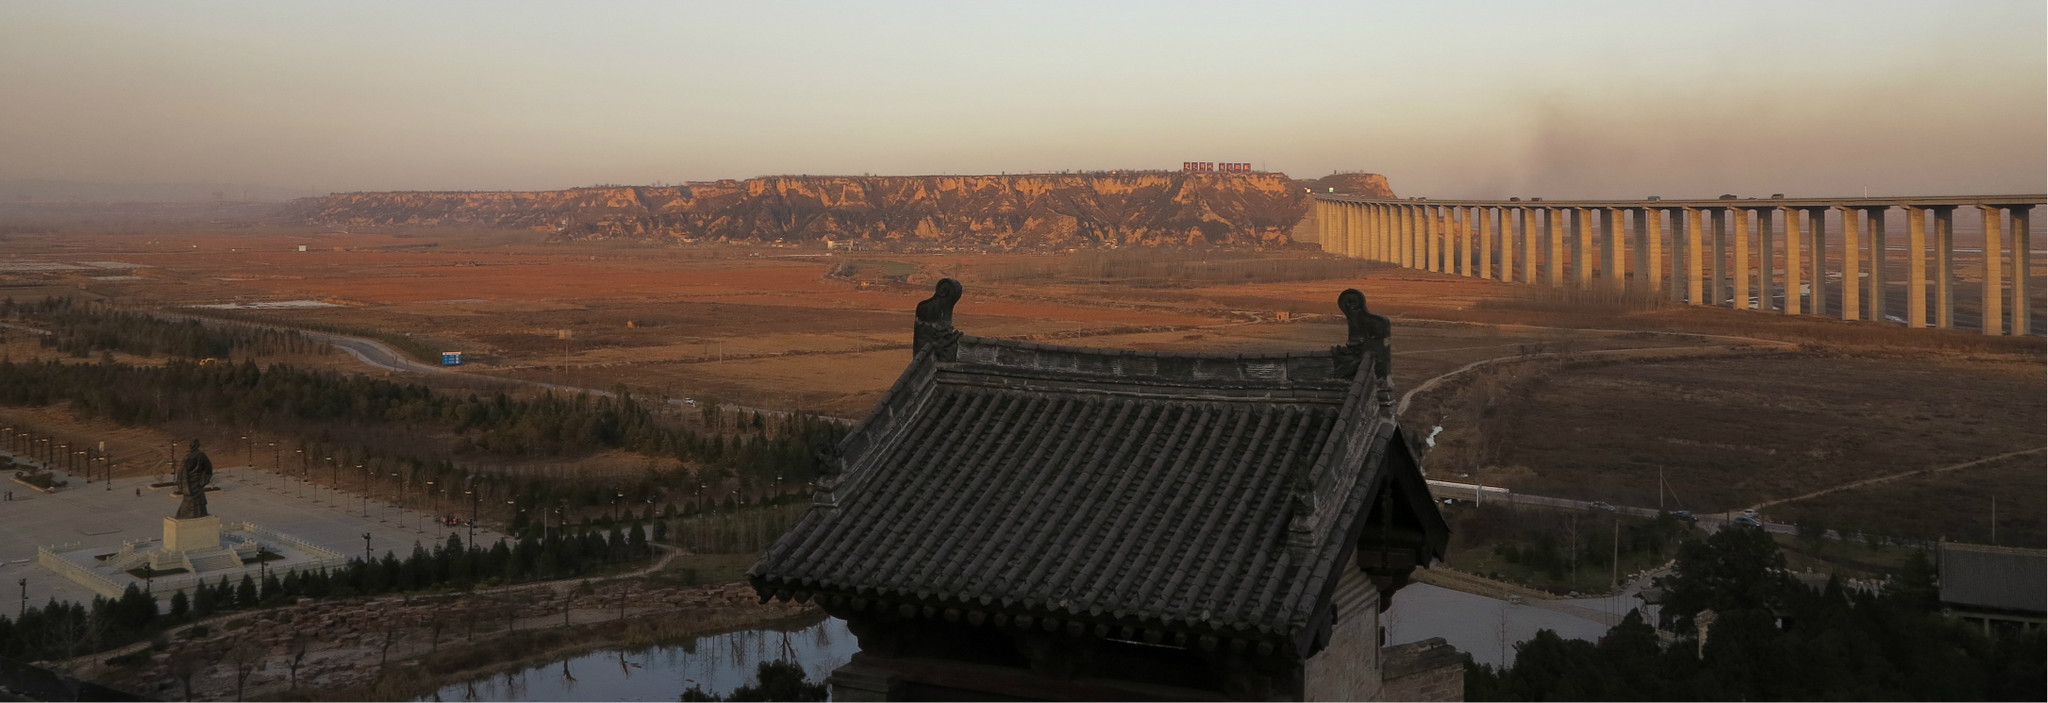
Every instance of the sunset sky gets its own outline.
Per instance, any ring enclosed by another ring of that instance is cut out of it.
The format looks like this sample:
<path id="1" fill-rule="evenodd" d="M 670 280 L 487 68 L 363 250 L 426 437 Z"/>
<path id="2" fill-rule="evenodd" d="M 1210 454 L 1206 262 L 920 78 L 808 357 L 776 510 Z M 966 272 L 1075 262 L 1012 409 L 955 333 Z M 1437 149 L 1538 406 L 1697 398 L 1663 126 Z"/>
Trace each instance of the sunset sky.
<path id="1" fill-rule="evenodd" d="M 242 183 L 310 190 L 535 189 L 606 183 L 639 184 L 779 174 L 932 174 L 1178 167 L 1185 160 L 1246 161 L 1303 178 L 1352 169 L 1386 174 L 1399 194 L 1439 197 L 1603 197 L 1751 195 L 2038 193 L 2048 189 L 2048 14 L 2042 2 L 1609 2 L 1251 3 L 1239 2 L 611 3 L 0 3 L 0 179 Z"/>

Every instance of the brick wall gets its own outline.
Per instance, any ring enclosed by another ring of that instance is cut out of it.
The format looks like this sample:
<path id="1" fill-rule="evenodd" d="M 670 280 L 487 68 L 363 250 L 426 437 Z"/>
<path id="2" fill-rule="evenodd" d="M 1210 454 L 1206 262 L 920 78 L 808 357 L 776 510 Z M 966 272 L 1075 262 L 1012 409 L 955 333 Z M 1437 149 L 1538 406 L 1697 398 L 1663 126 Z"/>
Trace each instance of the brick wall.
<path id="1" fill-rule="evenodd" d="M 1331 601 L 1338 611 L 1328 647 L 1305 661 L 1303 669 L 1303 699 L 1313 701 L 1358 701 L 1381 700 L 1383 695 L 1380 654 L 1378 643 L 1379 608 L 1378 593 L 1366 576 L 1354 568 L 1347 568 Z"/>
<path id="2" fill-rule="evenodd" d="M 1439 637 L 1423 641 L 1384 648 L 1381 653 L 1383 663 L 1384 687 L 1380 693 L 1382 700 L 1413 701 L 1464 701 L 1464 672 L 1463 659 L 1456 650 Z"/>

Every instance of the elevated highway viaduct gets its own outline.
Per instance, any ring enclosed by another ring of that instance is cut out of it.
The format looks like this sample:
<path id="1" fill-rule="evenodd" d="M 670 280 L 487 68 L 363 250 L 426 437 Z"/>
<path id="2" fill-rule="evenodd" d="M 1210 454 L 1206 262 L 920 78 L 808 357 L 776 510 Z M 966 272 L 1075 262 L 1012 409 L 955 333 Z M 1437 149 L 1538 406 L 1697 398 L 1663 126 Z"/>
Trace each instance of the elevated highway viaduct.
<path id="1" fill-rule="evenodd" d="M 1966 196 L 1661 200 L 1429 200 L 1314 194 L 1319 240 L 1324 251 L 1422 270 L 1512 282 L 1668 296 L 1679 302 L 1801 314 L 1832 314 L 1847 320 L 1902 320 L 1908 327 L 1979 327 L 1987 335 L 2040 333 L 2031 308 L 2031 210 L 2048 202 L 2048 195 L 1974 195 Z M 1957 319 L 1956 211 L 1973 212 L 1983 231 L 1981 316 L 1976 326 Z M 1886 278 L 1898 253 L 1887 231 L 1887 215 L 1897 209 L 1905 221 L 1903 318 L 1890 315 L 1891 289 Z M 1828 232 L 1830 210 L 1840 234 Z"/>

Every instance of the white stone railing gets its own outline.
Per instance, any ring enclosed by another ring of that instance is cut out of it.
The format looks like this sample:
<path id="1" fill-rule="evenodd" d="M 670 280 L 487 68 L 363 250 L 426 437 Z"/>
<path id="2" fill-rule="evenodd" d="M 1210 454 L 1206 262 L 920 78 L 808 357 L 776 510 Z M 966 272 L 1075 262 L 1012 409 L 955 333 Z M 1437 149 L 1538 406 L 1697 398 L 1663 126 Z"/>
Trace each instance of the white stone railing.
<path id="1" fill-rule="evenodd" d="M 66 544 L 38 547 L 38 564 L 73 581 L 109 598 L 119 598 L 126 589 L 104 576 L 64 559 L 58 552 L 81 548 L 84 544 L 75 542 Z"/>

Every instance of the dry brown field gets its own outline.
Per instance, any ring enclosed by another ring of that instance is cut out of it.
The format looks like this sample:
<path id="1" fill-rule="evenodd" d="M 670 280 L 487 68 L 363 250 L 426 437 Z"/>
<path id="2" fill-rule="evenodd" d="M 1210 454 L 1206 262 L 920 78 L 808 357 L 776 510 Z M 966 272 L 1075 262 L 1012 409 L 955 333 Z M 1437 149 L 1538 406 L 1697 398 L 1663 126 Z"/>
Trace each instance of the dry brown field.
<path id="1" fill-rule="evenodd" d="M 893 381 L 907 359 L 911 311 L 937 277 L 954 275 L 967 286 L 954 323 L 971 334 L 1107 347 L 1260 351 L 1325 348 L 1345 336 L 1333 302 L 1340 289 L 1359 286 L 1375 311 L 1395 318 L 1395 380 L 1403 391 L 1476 362 L 1507 359 L 1418 393 L 1403 419 L 1419 434 L 1443 424 L 1432 476 L 1462 475 L 1537 493 L 1654 506 L 1656 466 L 1688 508 L 1714 510 L 1789 497 L 1873 473 L 1964 461 L 2043 444 L 2041 338 L 2018 339 L 1732 310 L 1562 298 L 1530 287 L 1322 258 L 1310 252 L 1213 253 L 1214 260 L 1255 258 L 1262 274 L 1201 274 L 1211 255 L 1177 253 L 1171 275 L 1090 276 L 1101 260 L 1053 255 L 836 253 L 771 247 L 542 243 L 539 234 L 437 230 L 349 234 L 282 229 L 212 232 L 203 227 L 169 234 L 9 235 L 0 246 L 0 293 L 25 298 L 69 290 L 143 308 L 313 299 L 333 306 L 265 312 L 264 317 L 410 335 L 429 347 L 467 352 L 463 373 L 679 397 L 712 397 L 742 405 L 859 417 Z M 1892 511 L 1911 492 L 1903 481 L 1779 507 L 1784 513 L 1844 526 Z M 2043 476 L 2037 471 L 2001 479 L 2036 496 L 2031 508 L 2016 498 L 2010 535 L 2040 534 Z M 1988 469 L 1929 477 L 1911 490 L 1973 497 Z M 37 263 L 121 262 L 142 268 L 33 270 Z M 1945 517 L 1902 527 L 1916 533 L 1950 528 Z"/>

